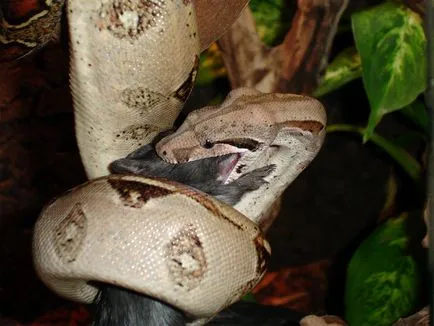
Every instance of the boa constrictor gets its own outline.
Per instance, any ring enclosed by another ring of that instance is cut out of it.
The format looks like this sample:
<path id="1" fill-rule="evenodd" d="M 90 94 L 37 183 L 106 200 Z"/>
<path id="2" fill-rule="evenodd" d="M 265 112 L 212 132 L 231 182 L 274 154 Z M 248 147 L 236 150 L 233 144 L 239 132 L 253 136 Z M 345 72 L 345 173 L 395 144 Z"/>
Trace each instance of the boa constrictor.
<path id="1" fill-rule="evenodd" d="M 277 167 L 264 187 L 248 194 L 235 206 L 240 212 L 179 184 L 141 177 L 107 177 L 109 164 L 152 140 L 160 132 L 171 128 L 194 85 L 201 48 L 194 5 L 191 0 L 68 0 L 66 8 L 70 34 L 70 83 L 73 97 L 77 139 L 81 156 L 90 182 L 72 190 L 46 207 L 36 225 L 34 239 L 35 264 L 41 279 L 56 292 L 71 299 L 88 302 L 95 296 L 95 289 L 87 281 L 102 281 L 136 289 L 171 303 L 196 318 L 205 318 L 213 315 L 251 289 L 263 275 L 269 248 L 255 222 L 259 224 L 274 200 L 310 162 L 317 153 L 324 138 L 326 117 L 321 105 L 313 99 L 286 94 L 264 94 L 246 88 L 233 92 L 220 108 L 208 108 L 193 114 L 176 133 L 165 138 L 157 144 L 157 152 L 164 159 L 173 164 L 230 153 L 239 153 L 239 158 L 232 167 L 227 182 L 258 167 L 273 163 Z M 224 265 L 228 267 L 228 274 L 221 280 Z M 113 247 L 113 240 L 121 241 L 121 247 Z M 171 264 L 175 258 L 182 263 L 177 266 Z M 45 0 L 46 5 L 60 2 Z"/>

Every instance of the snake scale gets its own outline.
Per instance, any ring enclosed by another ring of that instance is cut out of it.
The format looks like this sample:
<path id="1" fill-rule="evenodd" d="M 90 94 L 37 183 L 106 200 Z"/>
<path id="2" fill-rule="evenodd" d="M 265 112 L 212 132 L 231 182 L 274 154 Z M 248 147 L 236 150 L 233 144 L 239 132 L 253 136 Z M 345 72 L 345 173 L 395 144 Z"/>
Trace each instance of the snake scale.
<path id="1" fill-rule="evenodd" d="M 213 5 L 218 1 L 164 0 L 68 0 L 65 9 L 69 32 L 70 52 L 70 86 L 73 99 L 76 136 L 81 158 L 90 182 L 73 189 L 48 204 L 43 210 L 35 228 L 33 252 L 37 271 L 42 280 L 56 292 L 70 299 L 85 302 L 93 302 L 98 290 L 87 281 L 112 283 L 155 297 L 180 309 L 201 323 L 238 299 L 258 282 L 264 273 L 270 249 L 258 226 L 273 202 L 318 153 L 324 139 L 326 118 L 321 104 L 311 98 L 287 94 L 265 94 L 248 88 L 233 91 L 221 106 L 203 109 L 192 114 L 176 132 L 162 139 L 156 146 L 157 154 L 171 165 L 229 154 L 236 156 L 223 183 L 233 182 L 259 168 L 272 164 L 276 167 L 266 183 L 265 196 L 256 191 L 246 194 L 233 208 L 195 190 L 172 181 L 133 176 L 108 176 L 110 164 L 149 143 L 161 132 L 171 129 L 192 90 L 198 69 L 200 52 L 223 33 L 225 24 L 215 24 L 218 28 L 208 27 L 219 20 Z M 43 0 L 37 2 L 39 7 L 2 5 L 1 60 L 21 58 L 58 36 L 63 1 Z M 234 12 L 224 17 L 223 21 L 232 22 L 247 1 L 238 1 Z M 199 131 L 204 125 L 206 138 L 201 138 Z M 196 17 L 212 17 L 210 22 Z"/>

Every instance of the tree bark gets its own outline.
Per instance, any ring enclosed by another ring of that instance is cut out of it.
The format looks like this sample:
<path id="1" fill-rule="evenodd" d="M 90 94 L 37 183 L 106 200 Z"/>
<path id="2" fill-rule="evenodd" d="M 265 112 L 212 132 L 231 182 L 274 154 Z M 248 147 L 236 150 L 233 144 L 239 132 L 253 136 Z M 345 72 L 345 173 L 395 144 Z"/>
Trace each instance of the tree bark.
<path id="1" fill-rule="evenodd" d="M 256 32 L 255 22 L 249 7 L 245 8 L 239 18 L 231 28 L 217 43 L 221 50 L 232 88 L 236 88 L 245 86 L 252 87 L 264 92 L 287 92 L 309 94 L 315 89 L 319 82 L 321 76 L 327 66 L 329 54 L 339 21 L 348 4 L 348 0 L 299 0 L 297 11 L 293 20 L 292 25 L 283 42 L 278 46 L 270 48 L 261 42 Z"/>
<path id="2" fill-rule="evenodd" d="M 430 317 L 429 306 L 427 306 L 418 312 L 406 318 L 402 318 L 396 322 L 393 326 L 429 326 L 430 324 Z"/>

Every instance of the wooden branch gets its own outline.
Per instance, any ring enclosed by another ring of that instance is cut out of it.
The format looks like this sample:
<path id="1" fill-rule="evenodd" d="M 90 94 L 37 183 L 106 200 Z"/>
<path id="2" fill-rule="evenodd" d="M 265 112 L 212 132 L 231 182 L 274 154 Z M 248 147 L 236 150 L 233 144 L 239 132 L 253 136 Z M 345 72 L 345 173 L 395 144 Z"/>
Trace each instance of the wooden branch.
<path id="1" fill-rule="evenodd" d="M 405 0 L 404 3 L 412 10 L 417 13 L 421 16 L 424 17 L 426 13 L 426 1 L 424 0 Z"/>
<path id="2" fill-rule="evenodd" d="M 429 326 L 430 324 L 430 317 L 429 306 L 427 306 L 418 312 L 406 318 L 402 318 L 396 322 L 393 326 Z"/>
<path id="3" fill-rule="evenodd" d="M 426 232 L 424 237 L 422 241 L 422 245 L 424 248 L 428 248 L 429 246 L 429 231 L 428 233 L 429 227 L 428 225 L 429 221 L 429 210 L 428 212 L 429 205 L 429 201 L 427 201 L 424 211 L 424 215 L 423 217 L 426 227 Z"/>
<path id="4" fill-rule="evenodd" d="M 282 56 L 285 59 L 282 65 L 283 68 L 280 88 L 299 93 L 309 94 L 317 87 L 320 78 L 326 69 L 331 48 L 338 24 L 343 12 L 348 4 L 348 0 L 299 0 L 297 13 L 290 30 L 281 46 Z"/>
<path id="5" fill-rule="evenodd" d="M 244 86 L 254 87 L 264 92 L 288 92 L 309 94 L 314 90 L 318 83 L 321 75 L 326 67 L 332 42 L 334 38 L 339 20 L 348 4 L 348 0 L 298 0 L 298 8 L 290 29 L 281 45 L 270 49 L 262 43 L 257 34 L 254 20 L 249 7 L 246 7 L 237 21 L 227 33 L 218 41 L 228 73 L 232 88 Z"/>
<path id="6" fill-rule="evenodd" d="M 270 51 L 261 41 L 256 31 L 256 26 L 253 16 L 249 7 L 245 7 L 238 19 L 232 26 L 230 30 L 219 39 L 217 43 L 221 51 L 225 66 L 228 72 L 228 76 L 232 89 L 245 86 L 254 87 L 264 92 L 272 92 L 271 86 L 274 82 L 273 76 L 274 70 L 279 66 L 274 60 L 274 55 L 270 55 Z M 269 81 L 263 84 L 264 79 Z"/>

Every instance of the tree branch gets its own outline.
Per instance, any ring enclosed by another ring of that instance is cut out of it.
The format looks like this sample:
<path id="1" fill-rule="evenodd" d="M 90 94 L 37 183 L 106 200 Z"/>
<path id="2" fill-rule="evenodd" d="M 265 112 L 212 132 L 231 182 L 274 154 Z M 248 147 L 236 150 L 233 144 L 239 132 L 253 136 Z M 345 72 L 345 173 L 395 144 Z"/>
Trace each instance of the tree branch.
<path id="1" fill-rule="evenodd" d="M 288 92 L 310 94 L 319 83 L 319 78 L 326 68 L 329 54 L 339 21 L 348 4 L 348 0 L 298 0 L 298 9 L 293 20 L 292 25 L 282 44 L 275 47 L 269 48 L 261 42 L 256 32 L 255 22 L 249 7 L 245 8 L 239 18 L 229 31 L 218 41 L 228 73 L 229 78 L 232 88 L 247 86 L 254 87 L 264 92 Z"/>
<path id="2" fill-rule="evenodd" d="M 393 326 L 426 326 L 430 325 L 430 317 L 429 306 L 427 306 L 418 312 L 406 318 L 402 318 L 397 321 Z"/>

